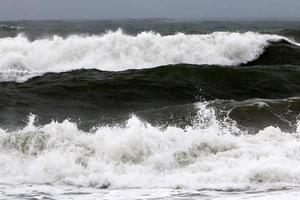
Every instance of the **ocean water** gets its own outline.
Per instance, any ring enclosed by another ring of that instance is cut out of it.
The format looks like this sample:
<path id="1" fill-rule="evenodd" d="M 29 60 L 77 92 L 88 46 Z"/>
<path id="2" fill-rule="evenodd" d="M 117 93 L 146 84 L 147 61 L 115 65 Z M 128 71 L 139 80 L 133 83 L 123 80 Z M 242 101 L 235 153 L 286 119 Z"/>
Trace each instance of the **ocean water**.
<path id="1" fill-rule="evenodd" d="M 222 22 L 187 20 L 181 21 L 162 19 L 139 20 L 65 21 L 26 21 L 0 22 L 0 199 L 268 199 L 275 200 L 300 198 L 300 48 L 300 22 Z"/>

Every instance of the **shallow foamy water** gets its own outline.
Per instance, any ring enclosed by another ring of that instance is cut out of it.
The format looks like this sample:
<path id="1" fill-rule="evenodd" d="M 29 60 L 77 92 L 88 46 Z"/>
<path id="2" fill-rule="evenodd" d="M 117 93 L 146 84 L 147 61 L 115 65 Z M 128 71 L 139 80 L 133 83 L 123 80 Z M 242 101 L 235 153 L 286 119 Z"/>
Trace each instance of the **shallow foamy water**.
<path id="1" fill-rule="evenodd" d="M 61 186 L 39 185 L 6 185 L 0 184 L 0 199 L 44 199 L 67 200 L 93 200 L 97 199 L 118 200 L 135 200 L 152 199 L 181 200 L 187 200 L 200 199 L 207 200 L 214 199 L 237 200 L 237 199 L 274 200 L 296 199 L 300 198 L 300 188 L 278 188 L 271 190 L 263 190 L 235 191 L 219 191 L 203 190 L 199 191 L 195 190 L 165 189 L 137 189 L 115 190 L 104 190 L 88 188 Z"/>

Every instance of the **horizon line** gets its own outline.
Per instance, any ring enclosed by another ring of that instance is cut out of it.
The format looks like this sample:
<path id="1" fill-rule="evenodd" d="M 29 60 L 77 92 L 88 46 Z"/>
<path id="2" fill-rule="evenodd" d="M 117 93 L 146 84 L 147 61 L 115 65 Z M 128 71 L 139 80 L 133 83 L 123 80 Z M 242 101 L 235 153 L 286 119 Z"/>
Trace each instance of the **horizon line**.
<path id="1" fill-rule="evenodd" d="M 239 22 L 264 21 L 270 21 L 274 22 L 277 21 L 281 22 L 288 21 L 294 22 L 299 21 L 300 23 L 300 17 L 229 17 L 225 18 L 215 17 L 190 18 L 177 18 L 155 17 L 137 17 L 135 18 L 129 17 L 127 18 L 63 18 L 55 18 L 33 19 L 29 19 L 31 18 L 25 19 L 0 19 L 0 22 L 4 22 L 25 21 L 109 21 L 107 20 L 112 21 L 133 20 L 155 20 L 186 21 L 210 21 L 215 22 L 213 21 L 226 22 L 235 22 L 235 21 Z"/>

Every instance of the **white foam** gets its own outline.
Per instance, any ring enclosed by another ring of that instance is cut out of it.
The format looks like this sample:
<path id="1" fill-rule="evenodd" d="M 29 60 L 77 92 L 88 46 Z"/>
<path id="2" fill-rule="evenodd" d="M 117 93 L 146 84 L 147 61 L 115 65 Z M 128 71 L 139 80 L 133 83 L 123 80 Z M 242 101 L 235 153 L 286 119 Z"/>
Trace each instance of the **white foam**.
<path id="1" fill-rule="evenodd" d="M 230 200 L 283 200 L 300 199 L 300 191 L 296 188 L 286 188 L 270 191 L 245 191 L 228 193 L 220 191 L 203 190 L 199 191 L 195 190 L 171 189 L 164 188 L 160 189 L 141 189 L 101 190 L 92 188 L 76 187 L 69 186 L 35 185 L 30 184 L 28 185 L 4 185 L 0 184 L 1 189 L 0 198 L 3 199 L 24 199 L 28 198 L 35 199 L 71 200 L 93 200 L 97 199 L 116 200 L 143 200 L 156 199 L 189 200 L 193 199 Z"/>
<path id="2" fill-rule="evenodd" d="M 0 179 L 2 183 L 12 183 L 57 184 L 90 187 L 98 188 L 108 186 L 115 189 L 142 188 L 168 188 L 199 189 L 245 189 L 272 188 L 288 186 L 300 186 L 300 129 L 294 133 L 284 133 L 279 128 L 269 127 L 261 131 L 256 135 L 250 135 L 244 134 L 233 125 L 216 120 L 213 110 L 200 103 L 199 119 L 194 127 L 184 129 L 169 127 L 164 131 L 143 122 L 133 116 L 127 123 L 126 127 L 101 127 L 94 133 L 83 132 L 77 128 L 76 124 L 72 123 L 67 120 L 61 123 L 55 122 L 40 127 L 34 126 L 34 116 L 31 116 L 28 125 L 24 129 L 10 133 L 1 129 L 0 138 Z"/>
<path id="3" fill-rule="evenodd" d="M 236 65 L 253 60 L 261 54 L 270 41 L 277 41 L 284 38 L 280 36 L 255 33 L 252 32 L 242 33 L 217 32 L 204 35 L 187 35 L 182 33 L 166 36 L 151 32 L 144 32 L 134 36 L 127 35 L 120 30 L 115 32 L 110 32 L 100 35 L 87 36 L 73 35 L 66 38 L 55 36 L 50 39 L 40 39 L 33 41 L 29 41 L 23 34 L 13 38 L 0 38 L 0 81 L 23 81 L 33 76 L 39 75 L 48 72 L 61 72 L 83 68 L 88 69 L 95 68 L 100 70 L 117 71 L 129 69 L 136 69 L 149 68 L 164 65 L 181 63 L 200 64 Z"/>

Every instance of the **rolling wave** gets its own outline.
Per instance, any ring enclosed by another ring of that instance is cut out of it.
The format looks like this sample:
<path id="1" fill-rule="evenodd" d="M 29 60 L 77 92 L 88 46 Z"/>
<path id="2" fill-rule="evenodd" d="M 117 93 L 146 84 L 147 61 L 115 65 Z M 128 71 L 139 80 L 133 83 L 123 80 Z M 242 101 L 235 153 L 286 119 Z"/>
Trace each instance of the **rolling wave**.
<path id="1" fill-rule="evenodd" d="M 285 64 L 292 65 L 300 65 L 300 58 L 299 60 L 300 54 L 300 46 L 294 44 L 289 41 L 285 40 L 283 40 L 276 42 L 272 42 L 266 47 L 264 51 L 258 58 L 243 65 L 247 66 L 256 65 L 287 65 Z"/>
<path id="2" fill-rule="evenodd" d="M 281 36 L 262 34 L 250 32 L 244 33 L 217 32 L 209 34 L 199 35 L 188 35 L 181 33 L 173 35 L 163 36 L 157 33 L 149 32 L 144 32 L 134 36 L 126 35 L 120 30 L 115 32 L 107 32 L 106 34 L 89 36 L 74 35 L 64 38 L 56 36 L 50 39 L 41 39 L 33 41 L 29 41 L 25 36 L 21 35 L 10 38 L 0 38 L 0 68 L 2 81 L 24 81 L 31 77 L 43 74 L 49 72 L 62 72 L 79 69 L 90 69 L 94 68 L 99 70 L 114 71 L 120 71 L 128 69 L 139 69 L 156 67 L 161 65 L 185 63 L 203 65 L 201 64 L 232 65 L 237 65 L 244 64 L 257 59 L 263 54 L 266 47 L 274 48 L 279 45 L 283 46 L 284 41 L 290 44 L 280 48 L 296 49 L 296 54 L 293 50 L 292 55 L 298 55 L 298 45 Z M 289 55 L 289 50 L 285 53 Z"/>
<path id="3" fill-rule="evenodd" d="M 61 73 L 49 73 L 42 76 L 33 78 L 23 83 L 9 82 L 0 82 L 0 120 L 3 126 L 7 124 L 15 128 L 30 113 L 38 114 L 41 124 L 49 123 L 52 119 L 63 120 L 68 118 L 81 120 L 80 126 L 88 129 L 100 122 L 107 124 L 124 120 L 132 113 L 143 113 L 147 120 L 167 118 L 164 115 L 171 119 L 172 115 L 164 114 L 157 116 L 152 113 L 173 113 L 174 109 L 178 111 L 173 120 L 180 125 L 180 120 L 184 121 L 193 115 L 193 108 L 189 106 L 174 108 L 172 112 L 160 112 L 155 109 L 190 104 L 204 100 L 208 101 L 217 99 L 243 101 L 256 98 L 271 99 L 282 99 L 300 96 L 300 68 L 296 66 L 261 66 L 239 67 L 226 67 L 202 65 L 170 65 L 150 69 L 132 70 L 117 72 L 111 72 L 95 70 L 79 70 Z M 254 124 L 260 118 L 255 116 L 260 113 L 254 109 L 253 115 L 247 117 L 255 119 L 253 123 L 241 119 L 252 110 L 241 115 L 233 115 L 232 118 L 236 120 L 242 125 L 250 128 L 261 127 L 268 125 L 280 125 L 280 127 L 287 127 L 286 123 L 276 123 L 281 120 L 273 120 L 274 124 L 271 123 L 272 115 L 260 123 Z M 261 111 L 261 116 L 265 115 Z"/>
<path id="4" fill-rule="evenodd" d="M 184 129 L 173 127 L 167 127 L 164 131 L 143 122 L 134 116 L 129 119 L 124 127 L 103 127 L 97 128 L 92 132 L 86 132 L 79 130 L 76 124 L 66 120 L 60 123 L 54 121 L 44 126 L 35 126 L 35 116 L 30 116 L 26 127 L 18 131 L 10 132 L 0 129 L 0 181 L 6 183 L 64 185 L 81 186 L 105 189 L 110 188 L 117 189 L 140 188 L 162 188 L 235 191 L 246 190 L 251 190 L 264 187 L 272 189 L 278 186 L 299 186 L 300 177 L 299 160 L 298 154 L 300 145 L 299 128 L 294 132 L 290 133 L 282 132 L 279 128 L 269 127 L 260 131 L 255 135 L 244 134 L 234 124 L 218 121 L 213 110 L 207 107 L 206 103 L 200 103 L 198 112 L 199 120 L 191 127 Z"/>
<path id="5" fill-rule="evenodd" d="M 282 36 L 288 37 L 297 42 L 299 42 L 300 40 L 300 29 L 285 29 L 278 32 L 279 35 L 284 35 Z"/>

